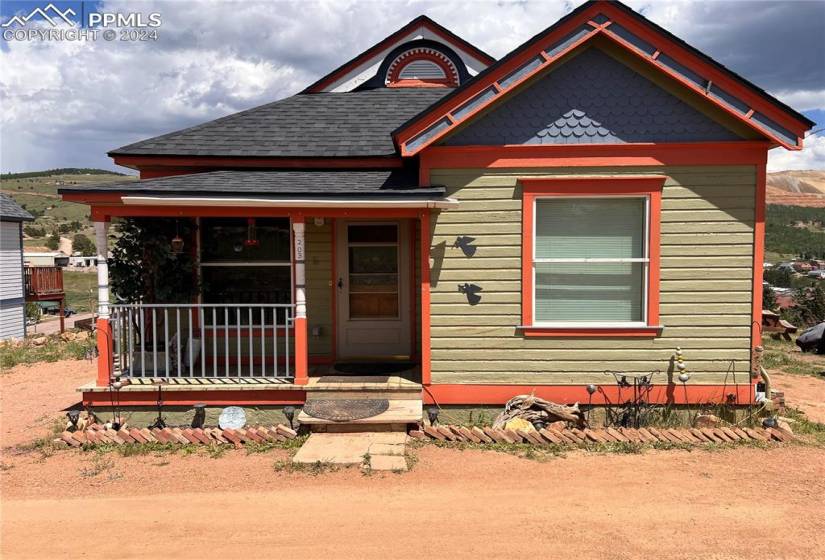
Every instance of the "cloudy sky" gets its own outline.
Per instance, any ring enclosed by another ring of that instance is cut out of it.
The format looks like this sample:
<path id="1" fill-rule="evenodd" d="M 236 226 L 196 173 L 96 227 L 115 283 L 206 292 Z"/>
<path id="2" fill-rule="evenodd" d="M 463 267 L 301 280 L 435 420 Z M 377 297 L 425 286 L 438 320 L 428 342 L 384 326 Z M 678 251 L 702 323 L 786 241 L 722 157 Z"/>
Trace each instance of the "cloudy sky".
<path id="1" fill-rule="evenodd" d="M 150 1 L 109 0 L 85 3 L 85 11 L 159 13 L 163 16 L 157 42 L 62 41 L 0 41 L 0 166 L 5 173 L 59 167 L 97 167 L 115 169 L 105 154 L 107 150 L 288 96 L 388 35 L 422 12 L 497 58 L 558 19 L 582 2 L 557 0 L 487 1 L 294 1 Z M 825 1 L 742 1 L 626 0 L 631 7 L 799 110 L 825 128 Z M 825 131 L 807 139 L 803 152 L 771 151 L 771 169 L 825 169 Z M 3 0 L 0 9 L 2 20 L 48 2 L 18 2 Z M 54 2 L 59 8 L 70 6 L 80 13 L 82 2 Z"/>

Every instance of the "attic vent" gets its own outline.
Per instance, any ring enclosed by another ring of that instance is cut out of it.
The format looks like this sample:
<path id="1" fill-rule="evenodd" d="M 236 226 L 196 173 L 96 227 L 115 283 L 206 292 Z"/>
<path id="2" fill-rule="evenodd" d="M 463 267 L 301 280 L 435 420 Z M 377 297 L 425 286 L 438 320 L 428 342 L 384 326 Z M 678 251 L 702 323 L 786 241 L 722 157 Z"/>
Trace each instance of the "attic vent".
<path id="1" fill-rule="evenodd" d="M 433 62 L 424 60 L 420 60 L 411 62 L 402 68 L 399 74 L 399 79 L 419 79 L 423 80 L 432 79 L 445 79 L 446 75 L 443 69 Z"/>
<path id="2" fill-rule="evenodd" d="M 452 60 L 443 53 L 433 48 L 422 47 L 408 50 L 396 57 L 388 67 L 385 82 L 388 87 L 457 87 L 459 83 L 458 71 Z"/>

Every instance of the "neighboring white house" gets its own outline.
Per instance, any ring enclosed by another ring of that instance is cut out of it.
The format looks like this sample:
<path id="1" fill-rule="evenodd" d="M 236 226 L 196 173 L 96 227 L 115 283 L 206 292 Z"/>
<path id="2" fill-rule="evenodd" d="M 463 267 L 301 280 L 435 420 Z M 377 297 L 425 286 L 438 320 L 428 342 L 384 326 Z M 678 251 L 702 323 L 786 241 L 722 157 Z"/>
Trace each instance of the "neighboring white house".
<path id="1" fill-rule="evenodd" d="M 25 299 L 23 274 L 22 225 L 23 221 L 32 221 L 33 217 L 23 209 L 10 197 L 4 194 L 0 194 L 0 339 L 23 338 L 25 334 Z"/>
<path id="2" fill-rule="evenodd" d="M 26 252 L 22 255 L 26 266 L 55 266 L 64 267 L 68 266 L 70 262 L 70 258 L 60 251 L 56 251 L 52 252 Z"/>
<path id="3" fill-rule="evenodd" d="M 69 266 L 79 268 L 96 268 L 96 256 L 83 256 L 78 252 L 69 257 Z"/>

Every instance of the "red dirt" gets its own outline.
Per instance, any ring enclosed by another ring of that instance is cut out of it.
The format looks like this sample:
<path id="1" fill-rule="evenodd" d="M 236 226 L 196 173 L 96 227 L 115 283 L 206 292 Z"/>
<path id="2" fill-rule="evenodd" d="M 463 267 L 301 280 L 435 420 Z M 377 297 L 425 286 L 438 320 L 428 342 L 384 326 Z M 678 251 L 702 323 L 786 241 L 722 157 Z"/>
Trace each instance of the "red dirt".
<path id="1" fill-rule="evenodd" d="M 797 408 L 804 412 L 809 419 L 816 422 L 825 423 L 825 379 L 810 376 L 789 374 L 771 373 L 772 388 L 784 392 L 787 405 Z"/>
<path id="2" fill-rule="evenodd" d="M 817 558 L 825 546 L 825 481 L 821 475 L 825 449 L 793 446 L 764 450 L 647 452 L 640 455 L 600 455 L 575 452 L 543 463 L 487 451 L 462 451 L 426 446 L 415 451 L 418 461 L 411 473 L 363 475 L 353 468 L 319 475 L 275 471 L 273 464 L 288 457 L 283 450 L 254 456 L 233 450 L 217 460 L 203 454 L 124 457 L 67 450 L 42 459 L 38 453 L 4 448 L 2 468 L 2 558 L 255 558 L 270 557 L 327 558 L 500 558 L 504 556 L 602 558 Z M 4 447 L 37 436 L 28 426 L 48 427 L 42 416 L 76 401 L 74 386 L 92 377 L 94 368 L 83 361 L 14 369 L 0 376 Z"/>

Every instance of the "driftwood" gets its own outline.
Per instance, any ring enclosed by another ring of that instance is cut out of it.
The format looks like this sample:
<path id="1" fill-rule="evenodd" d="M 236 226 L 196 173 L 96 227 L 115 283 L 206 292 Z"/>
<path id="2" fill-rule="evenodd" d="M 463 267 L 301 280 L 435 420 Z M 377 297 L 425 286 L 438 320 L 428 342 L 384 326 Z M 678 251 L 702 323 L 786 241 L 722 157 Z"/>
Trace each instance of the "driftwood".
<path id="1" fill-rule="evenodd" d="M 537 422 L 547 424 L 557 421 L 565 421 L 580 427 L 585 427 L 587 423 L 584 415 L 577 403 L 571 406 L 558 404 L 542 399 L 532 395 L 518 395 L 509 400 L 506 404 L 503 412 L 498 415 L 494 421 L 493 428 L 498 429 L 504 428 L 508 421 L 518 418 L 525 420 L 533 424 Z"/>

